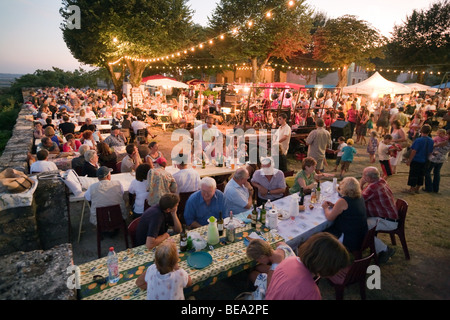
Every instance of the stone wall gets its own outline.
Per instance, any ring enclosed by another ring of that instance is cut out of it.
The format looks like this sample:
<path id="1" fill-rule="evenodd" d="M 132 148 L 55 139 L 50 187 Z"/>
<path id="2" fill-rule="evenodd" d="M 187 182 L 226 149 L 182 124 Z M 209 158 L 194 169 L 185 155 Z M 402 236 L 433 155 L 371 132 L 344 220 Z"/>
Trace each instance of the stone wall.
<path id="1" fill-rule="evenodd" d="M 0 300 L 76 300 L 76 293 L 75 289 L 70 289 L 67 285 L 67 281 L 71 275 L 67 271 L 72 264 L 73 258 L 71 244 L 63 244 L 46 251 L 38 250 L 27 252 L 17 252 L 0 257 Z"/>
<path id="2" fill-rule="evenodd" d="M 57 176 L 57 171 L 51 178 L 45 173 L 37 175 L 38 183 L 31 206 L 11 208 L 0 212 L 0 299 L 27 300 L 71 300 L 77 298 L 74 290 L 68 289 L 67 282 L 68 277 L 67 268 L 73 264 L 73 255 L 69 237 L 70 223 L 65 193 L 65 184 Z M 12 168 L 29 173 L 27 157 L 33 146 L 33 118 L 32 113 L 25 105 L 20 112 L 11 137 L 0 159 L 0 172 L 7 168 Z"/>

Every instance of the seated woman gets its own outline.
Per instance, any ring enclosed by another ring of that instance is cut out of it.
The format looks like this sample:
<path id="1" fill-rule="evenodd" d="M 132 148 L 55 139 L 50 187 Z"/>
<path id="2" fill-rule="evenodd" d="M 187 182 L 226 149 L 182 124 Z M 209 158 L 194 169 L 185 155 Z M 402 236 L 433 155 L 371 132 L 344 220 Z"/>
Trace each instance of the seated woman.
<path id="1" fill-rule="evenodd" d="M 131 183 L 128 191 L 130 195 L 130 205 L 132 205 L 133 219 L 140 217 L 144 213 L 145 209 L 145 202 L 149 193 L 147 190 L 147 178 L 148 172 L 151 168 L 149 164 L 145 163 L 139 165 L 136 169 L 135 179 L 131 181 Z"/>
<path id="2" fill-rule="evenodd" d="M 40 122 L 36 122 L 35 125 L 33 134 L 35 139 L 42 139 L 45 135 L 43 127 L 41 123 Z"/>
<path id="3" fill-rule="evenodd" d="M 117 169 L 117 154 L 111 150 L 111 148 L 104 142 L 99 142 L 97 145 L 97 152 L 100 166 L 105 166 L 113 169 L 113 173 L 118 173 L 116 167 Z"/>
<path id="4" fill-rule="evenodd" d="M 318 175 L 315 170 L 316 168 L 317 162 L 314 158 L 310 157 L 303 158 L 302 166 L 302 170 L 296 175 L 294 184 L 289 190 L 290 194 L 296 193 L 300 191 L 302 187 L 305 194 L 310 194 L 312 189 L 316 187 L 316 182 L 320 180 L 324 176 L 330 177 L 335 175 L 322 173 Z"/>
<path id="5" fill-rule="evenodd" d="M 160 166 L 157 162 L 158 159 L 164 156 L 163 155 L 159 150 L 159 147 L 157 142 L 153 141 L 148 146 L 149 150 L 150 149 L 149 153 L 145 156 L 144 161 L 145 162 L 150 164 L 151 163 L 153 164 L 153 168 L 159 168 Z"/>
<path id="6" fill-rule="evenodd" d="M 86 144 L 89 146 L 91 150 L 95 150 L 96 146 L 96 142 L 94 138 L 93 133 L 91 130 L 85 130 L 82 135 L 81 139 L 80 140 L 82 144 Z"/>
<path id="7" fill-rule="evenodd" d="M 328 201 L 324 201 L 322 205 L 326 217 L 328 221 L 334 221 L 333 225 L 324 231 L 335 235 L 337 238 L 344 237 L 342 242 L 349 252 L 360 250 L 364 238 L 368 230 L 366 210 L 365 201 L 361 194 L 360 182 L 353 177 L 346 177 L 341 182 L 338 188 L 339 193 L 342 197 L 334 204 Z"/>
<path id="8" fill-rule="evenodd" d="M 44 132 L 45 136 L 50 137 L 52 141 L 56 143 L 58 147 L 63 144 L 63 139 L 55 134 L 55 131 L 52 126 L 51 128 L 50 126 L 46 128 L 45 128 Z"/>
<path id="9" fill-rule="evenodd" d="M 254 300 L 264 300 L 266 291 L 271 279 L 273 273 L 277 266 L 287 257 L 296 256 L 293 250 L 286 243 L 282 242 L 277 243 L 277 248 L 274 250 L 269 243 L 261 239 L 254 239 L 249 242 L 246 251 L 247 257 L 254 260 L 258 263 L 253 271 L 252 270 L 249 276 L 250 280 L 257 289 L 253 294 Z"/>
<path id="10" fill-rule="evenodd" d="M 65 137 L 67 142 L 63 144 L 63 152 L 78 152 L 80 146 L 82 145 L 80 141 L 76 139 L 74 135 L 70 133 L 68 133 Z"/>

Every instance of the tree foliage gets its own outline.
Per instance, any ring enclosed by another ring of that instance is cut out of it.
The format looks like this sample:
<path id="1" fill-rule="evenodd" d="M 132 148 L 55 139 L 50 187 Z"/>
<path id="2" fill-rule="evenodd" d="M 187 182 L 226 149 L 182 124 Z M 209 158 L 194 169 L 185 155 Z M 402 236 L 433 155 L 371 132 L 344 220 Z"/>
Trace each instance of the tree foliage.
<path id="1" fill-rule="evenodd" d="M 305 51 L 310 38 L 309 32 L 311 23 L 309 10 L 303 1 L 296 1 L 295 6 L 289 7 L 286 0 L 221 0 L 209 20 L 209 26 L 212 35 L 226 33 L 224 40 L 218 40 L 212 51 L 214 57 L 239 62 L 251 62 L 253 70 L 253 82 L 259 82 L 259 73 L 267 64 L 272 57 L 280 58 L 285 61 L 299 52 Z M 270 11 L 270 18 L 264 14 Z M 237 27 L 237 33 L 230 32 Z"/>
<path id="2" fill-rule="evenodd" d="M 403 24 L 395 26 L 390 40 L 386 47 L 386 59 L 385 63 L 398 66 L 425 66 L 434 64 L 441 65 L 450 65 L 450 2 L 446 0 L 434 3 L 430 6 L 428 10 L 414 10 L 410 16 L 408 16 Z"/>
<path id="3" fill-rule="evenodd" d="M 340 68 L 339 73 L 339 80 L 338 87 L 343 87 L 347 85 L 347 77 L 348 67 L 353 63 L 358 65 L 367 67 L 371 66 L 370 59 L 379 57 L 383 57 L 382 46 L 386 40 L 377 30 L 373 28 L 364 20 L 360 20 L 355 16 L 347 15 L 338 18 L 328 20 L 325 26 L 318 28 L 314 36 L 314 58 L 321 60 L 333 67 Z"/>
<path id="4" fill-rule="evenodd" d="M 127 56 L 143 58 L 158 57 L 171 53 L 190 43 L 192 21 L 191 19 L 192 13 L 186 4 L 188 0 L 132 0 L 124 1 L 102 0 L 63 0 L 63 6 L 60 11 L 63 18 L 69 18 L 70 12 L 66 9 L 71 5 L 76 5 L 80 7 L 81 15 L 81 29 L 71 29 L 66 26 L 62 27 L 64 39 L 75 58 L 85 63 L 98 65 L 109 69 L 112 80 L 118 82 L 114 78 L 114 71 L 122 72 L 121 79 L 125 71 L 125 66 L 121 63 L 121 68 L 114 70 L 108 63 Z M 124 59 L 130 73 L 130 81 L 133 86 L 139 86 L 144 68 L 148 63 L 131 59 Z"/>

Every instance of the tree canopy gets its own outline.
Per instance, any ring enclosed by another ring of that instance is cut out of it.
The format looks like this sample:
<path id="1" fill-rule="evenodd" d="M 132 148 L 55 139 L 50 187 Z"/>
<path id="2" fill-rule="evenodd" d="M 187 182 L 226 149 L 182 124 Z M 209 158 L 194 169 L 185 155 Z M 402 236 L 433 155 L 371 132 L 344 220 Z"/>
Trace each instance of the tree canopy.
<path id="1" fill-rule="evenodd" d="M 362 66 L 371 66 L 370 59 L 383 56 L 382 49 L 385 39 L 378 31 L 370 26 L 366 21 L 358 19 L 356 16 L 349 15 L 345 15 L 335 19 L 330 19 L 325 26 L 318 28 L 314 36 L 314 57 L 336 68 L 340 68 L 338 87 L 343 87 L 347 85 L 347 77 L 348 67 L 353 63 Z"/>
<path id="2" fill-rule="evenodd" d="M 306 50 L 310 37 L 309 31 L 311 22 L 309 8 L 301 1 L 296 1 L 293 6 L 289 6 L 286 0 L 221 0 L 209 20 L 209 27 L 212 35 L 227 33 L 222 41 L 218 41 L 212 49 L 213 57 L 239 62 L 251 62 L 254 82 L 259 82 L 259 73 L 267 64 L 272 57 L 280 58 L 286 61 L 295 54 Z"/>

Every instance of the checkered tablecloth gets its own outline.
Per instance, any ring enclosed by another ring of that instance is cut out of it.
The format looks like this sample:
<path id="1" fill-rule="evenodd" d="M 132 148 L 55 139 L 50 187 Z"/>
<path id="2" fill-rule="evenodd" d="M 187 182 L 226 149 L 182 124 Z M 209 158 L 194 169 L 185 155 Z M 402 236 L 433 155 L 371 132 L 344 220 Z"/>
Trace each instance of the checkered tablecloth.
<path id="1" fill-rule="evenodd" d="M 93 281 L 93 275 L 100 275 L 107 278 L 108 274 L 106 264 L 107 257 L 92 261 L 79 266 L 81 275 L 80 283 L 81 287 L 80 292 L 81 299 L 92 300 L 119 300 L 146 299 L 146 291 L 138 288 L 135 283 L 137 277 L 146 271 L 147 267 L 153 264 L 155 249 L 148 250 L 145 245 L 123 251 L 118 253 L 119 260 L 120 280 L 115 284 L 99 284 Z M 214 261 L 210 265 L 202 269 L 196 269 L 189 266 L 186 259 L 193 251 L 179 253 L 180 259 L 179 265 L 190 275 L 193 285 L 185 290 L 185 295 L 197 291 L 202 288 L 214 284 L 218 281 L 250 268 L 257 263 L 246 256 L 246 246 L 243 239 L 256 230 L 251 228 L 250 223 L 236 230 L 236 240 L 233 244 L 225 242 L 226 238 L 222 237 L 220 243 L 214 246 L 214 250 L 210 251 L 209 246 L 202 250 L 210 253 Z M 276 243 L 284 240 L 280 235 L 271 233 L 266 227 L 262 226 L 260 234 L 275 247 Z M 194 230 L 206 240 L 208 226 L 204 226 Z M 179 245 L 179 235 L 175 235 L 171 238 Z"/>

